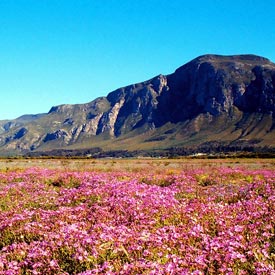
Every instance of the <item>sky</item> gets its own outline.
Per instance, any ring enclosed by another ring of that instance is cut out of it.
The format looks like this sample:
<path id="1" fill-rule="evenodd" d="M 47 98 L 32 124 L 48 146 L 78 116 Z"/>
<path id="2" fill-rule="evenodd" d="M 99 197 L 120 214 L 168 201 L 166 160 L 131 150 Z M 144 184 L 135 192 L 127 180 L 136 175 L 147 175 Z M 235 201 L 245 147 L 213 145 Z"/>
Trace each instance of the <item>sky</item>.
<path id="1" fill-rule="evenodd" d="M 47 113 L 53 105 L 87 103 L 116 89 L 127 85 L 147 80 L 159 74 L 169 74 L 187 62 L 203 54 L 221 54 L 225 55 L 242 54 L 255 54 L 263 56 L 275 62 L 275 7 L 274 0 L 194 0 L 190 1 L 178 0 L 0 0 L 0 120 L 13 119 L 25 114 Z"/>

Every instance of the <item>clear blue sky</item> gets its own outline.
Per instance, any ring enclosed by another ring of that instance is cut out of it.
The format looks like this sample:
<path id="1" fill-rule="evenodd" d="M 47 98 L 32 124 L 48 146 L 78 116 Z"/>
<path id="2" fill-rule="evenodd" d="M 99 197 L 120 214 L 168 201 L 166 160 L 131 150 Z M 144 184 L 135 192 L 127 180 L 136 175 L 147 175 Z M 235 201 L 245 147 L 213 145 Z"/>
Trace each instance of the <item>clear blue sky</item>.
<path id="1" fill-rule="evenodd" d="M 119 87 L 149 79 L 155 75 L 172 73 L 177 67 L 202 54 L 211 53 L 224 55 L 251 53 L 261 55 L 275 62 L 275 0 L 200 0 L 185 1 L 181 0 L 0 0 L 0 90 L 1 94 L 0 119 L 12 119 L 24 114 L 32 114 L 48 112 L 51 106 L 67 103 L 85 103 L 104 95 Z"/>

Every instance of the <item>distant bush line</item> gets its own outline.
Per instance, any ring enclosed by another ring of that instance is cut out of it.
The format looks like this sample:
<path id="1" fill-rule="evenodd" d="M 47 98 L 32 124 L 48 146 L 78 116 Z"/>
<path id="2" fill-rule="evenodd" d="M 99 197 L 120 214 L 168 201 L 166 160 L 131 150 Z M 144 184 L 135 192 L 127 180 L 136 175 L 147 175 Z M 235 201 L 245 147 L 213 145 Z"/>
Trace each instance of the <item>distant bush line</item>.
<path id="1" fill-rule="evenodd" d="M 42 151 L 30 152 L 22 156 L 25 157 L 36 157 L 53 158 L 57 157 L 76 158 L 127 158 L 148 157 L 157 158 L 155 157 L 172 158 L 182 157 L 203 158 L 219 158 L 232 157 L 271 158 L 275 157 L 275 147 L 268 147 L 266 146 L 262 147 L 244 144 L 228 145 L 217 142 L 209 142 L 199 145 L 201 146 L 187 147 L 175 147 L 159 150 L 138 150 L 134 151 L 122 150 L 105 151 L 101 148 L 79 149 L 72 150 L 62 149 L 57 149 L 49 151 Z"/>

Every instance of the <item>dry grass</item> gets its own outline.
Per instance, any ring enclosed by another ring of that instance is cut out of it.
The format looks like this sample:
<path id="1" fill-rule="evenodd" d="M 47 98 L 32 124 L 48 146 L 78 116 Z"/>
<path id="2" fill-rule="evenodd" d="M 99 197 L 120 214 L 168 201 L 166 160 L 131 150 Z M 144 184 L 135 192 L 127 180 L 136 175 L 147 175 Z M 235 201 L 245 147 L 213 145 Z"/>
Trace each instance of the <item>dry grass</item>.
<path id="1" fill-rule="evenodd" d="M 24 170 L 31 167 L 35 167 L 66 171 L 86 171 L 109 172 L 145 172 L 167 174 L 176 174 L 184 170 L 190 170 L 202 167 L 216 168 L 225 167 L 234 167 L 232 168 L 245 167 L 248 169 L 259 169 L 263 168 L 268 169 L 275 169 L 275 159 L 257 159 L 259 158 L 251 159 L 191 159 L 187 158 L 177 159 L 160 159 L 143 158 L 139 159 L 0 159 L 0 171 L 15 171 Z"/>

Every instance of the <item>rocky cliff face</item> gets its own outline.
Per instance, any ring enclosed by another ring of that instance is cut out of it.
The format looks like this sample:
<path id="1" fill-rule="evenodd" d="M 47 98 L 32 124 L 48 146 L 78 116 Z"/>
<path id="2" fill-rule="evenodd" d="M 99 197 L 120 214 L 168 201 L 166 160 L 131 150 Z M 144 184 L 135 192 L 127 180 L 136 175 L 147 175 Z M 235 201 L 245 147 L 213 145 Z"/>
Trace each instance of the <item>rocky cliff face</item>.
<path id="1" fill-rule="evenodd" d="M 167 76 L 167 82 L 168 88 L 166 93 L 160 98 L 160 102 L 156 118 L 161 113 L 166 113 L 167 115 L 161 123 L 168 121 L 176 122 L 192 118 L 202 113 L 208 113 L 215 116 L 225 113 L 230 113 L 236 106 L 240 111 L 269 113 L 274 111 L 274 90 L 275 84 L 274 80 L 275 72 L 275 65 L 266 59 L 261 57 L 250 55 L 222 57 L 224 56 L 206 55 L 196 59 L 176 70 L 174 74 Z"/>
<path id="2" fill-rule="evenodd" d="M 123 140 L 123 137 L 133 137 L 127 141 L 135 145 L 137 135 L 143 135 L 136 147 L 143 147 L 139 144 L 148 144 L 144 147 L 149 148 L 148 140 L 159 141 L 159 147 L 180 146 L 194 140 L 194 136 L 198 137 L 196 142 L 201 143 L 218 138 L 222 140 L 257 139 L 265 145 L 275 145 L 274 123 L 275 109 L 275 65 L 266 58 L 251 55 L 227 56 L 205 55 L 195 59 L 179 68 L 173 73 L 167 76 L 159 75 L 150 80 L 118 89 L 87 104 L 53 106 L 48 114 L 33 116 L 22 117 L 16 120 L 0 122 L 0 147 L 2 151 L 17 152 L 26 152 L 30 150 L 45 150 L 70 146 L 95 146 L 103 140 Z"/>

